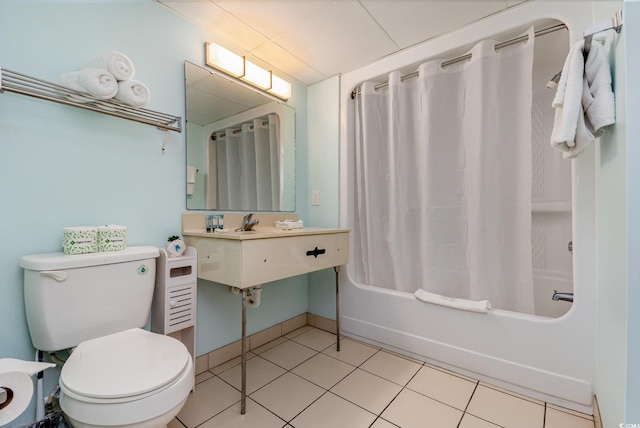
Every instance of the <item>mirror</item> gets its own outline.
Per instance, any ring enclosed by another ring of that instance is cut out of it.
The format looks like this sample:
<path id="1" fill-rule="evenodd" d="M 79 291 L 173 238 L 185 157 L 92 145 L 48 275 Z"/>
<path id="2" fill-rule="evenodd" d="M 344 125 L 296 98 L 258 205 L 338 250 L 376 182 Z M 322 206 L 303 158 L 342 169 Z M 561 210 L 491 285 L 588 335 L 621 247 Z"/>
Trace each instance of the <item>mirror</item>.
<path id="1" fill-rule="evenodd" d="M 295 110 L 271 97 L 215 71 L 185 61 L 186 125 L 187 195 L 187 209 L 200 210 L 250 211 L 295 211 Z"/>

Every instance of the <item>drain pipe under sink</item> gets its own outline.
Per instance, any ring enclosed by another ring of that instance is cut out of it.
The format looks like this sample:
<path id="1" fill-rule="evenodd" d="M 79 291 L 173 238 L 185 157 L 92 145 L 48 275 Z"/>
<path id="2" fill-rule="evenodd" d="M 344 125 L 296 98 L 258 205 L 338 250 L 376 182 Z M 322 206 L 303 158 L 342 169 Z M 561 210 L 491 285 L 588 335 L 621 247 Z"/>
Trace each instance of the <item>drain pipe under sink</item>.
<path id="1" fill-rule="evenodd" d="M 248 307 L 256 308 L 260 305 L 261 301 L 261 297 L 262 285 L 257 285 L 247 290 L 247 295 L 248 299 L 247 304 Z M 235 294 L 239 294 L 243 291 L 240 288 L 231 286 L 230 289 L 231 293 Z"/>

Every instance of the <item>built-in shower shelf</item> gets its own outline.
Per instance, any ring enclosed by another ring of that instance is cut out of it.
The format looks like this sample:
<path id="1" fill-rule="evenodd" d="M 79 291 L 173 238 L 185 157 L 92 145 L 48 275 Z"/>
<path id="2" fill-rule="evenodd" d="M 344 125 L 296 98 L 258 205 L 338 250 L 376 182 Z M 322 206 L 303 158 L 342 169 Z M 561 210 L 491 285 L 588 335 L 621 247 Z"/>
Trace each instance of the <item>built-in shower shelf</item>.
<path id="1" fill-rule="evenodd" d="M 180 133 L 182 129 L 182 120 L 181 116 L 175 116 L 146 109 L 133 107 L 112 99 L 99 99 L 87 94 L 78 92 L 65 87 L 4 68 L 0 68 L 0 92 L 8 91 L 41 99 L 97 112 L 149 125 L 155 126 L 160 129 L 174 131 Z"/>
<path id="2" fill-rule="evenodd" d="M 532 213 L 557 213 L 572 212 L 572 206 L 571 201 L 534 201 L 532 204 Z"/>

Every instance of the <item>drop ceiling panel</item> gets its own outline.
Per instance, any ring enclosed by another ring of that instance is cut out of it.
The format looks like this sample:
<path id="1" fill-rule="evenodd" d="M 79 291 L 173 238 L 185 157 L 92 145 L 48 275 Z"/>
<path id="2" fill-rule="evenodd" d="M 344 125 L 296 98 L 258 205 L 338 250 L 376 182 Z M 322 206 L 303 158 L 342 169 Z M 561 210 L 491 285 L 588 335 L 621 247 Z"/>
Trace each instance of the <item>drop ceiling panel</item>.
<path id="1" fill-rule="evenodd" d="M 309 85 L 324 79 L 327 77 L 290 53 L 275 43 L 269 42 L 251 51 L 251 54 L 269 64 L 276 64 L 278 69 L 291 76 L 295 76 L 295 78 L 306 85 Z M 274 74 L 278 74 L 274 68 Z M 285 78 L 287 76 L 279 76 Z"/>
<path id="2" fill-rule="evenodd" d="M 430 1 L 426 2 L 416 1 L 377 1 L 362 1 L 363 5 L 387 32 L 400 48 L 405 48 L 445 33 L 469 23 L 504 9 L 506 5 L 504 1 L 457 1 L 453 2 L 441 1 Z"/>
<path id="3" fill-rule="evenodd" d="M 257 31 L 242 22 L 229 13 L 212 2 L 206 1 L 163 1 L 164 4 L 175 12 L 193 22 L 197 25 L 243 49 L 249 51 L 269 40 Z M 226 48 L 233 49 L 232 45 Z"/>
<path id="4" fill-rule="evenodd" d="M 403 1 L 385 0 L 219 0 L 156 0 L 211 33 L 212 39 L 239 54 L 255 59 L 257 63 L 277 73 L 281 71 L 307 85 L 315 83 L 333 75 L 354 70 L 385 56 L 437 36 L 454 31 L 474 21 L 521 3 L 527 0 L 407 0 Z"/>
<path id="5" fill-rule="evenodd" d="M 246 24 L 250 26 L 268 38 L 271 39 L 288 29 L 330 3 L 329 1 L 219 1 L 215 3 Z"/>
<path id="6" fill-rule="evenodd" d="M 330 4 L 273 40 L 278 44 L 326 76 L 330 76 L 352 70 L 398 50 L 397 45 L 387 36 L 364 8 L 357 2 L 338 1 Z"/>

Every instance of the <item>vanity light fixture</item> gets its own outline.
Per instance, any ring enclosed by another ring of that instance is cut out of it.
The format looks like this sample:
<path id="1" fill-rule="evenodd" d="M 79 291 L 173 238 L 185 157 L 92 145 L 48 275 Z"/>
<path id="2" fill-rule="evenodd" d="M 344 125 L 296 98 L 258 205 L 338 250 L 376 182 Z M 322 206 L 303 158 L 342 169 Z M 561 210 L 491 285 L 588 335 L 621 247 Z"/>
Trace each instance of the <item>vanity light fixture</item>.
<path id="1" fill-rule="evenodd" d="M 291 95 L 291 84 L 283 79 L 249 61 L 243 56 L 238 55 L 223 47 L 214 43 L 205 42 L 205 64 L 250 84 L 261 90 L 284 100 L 287 100 Z"/>

